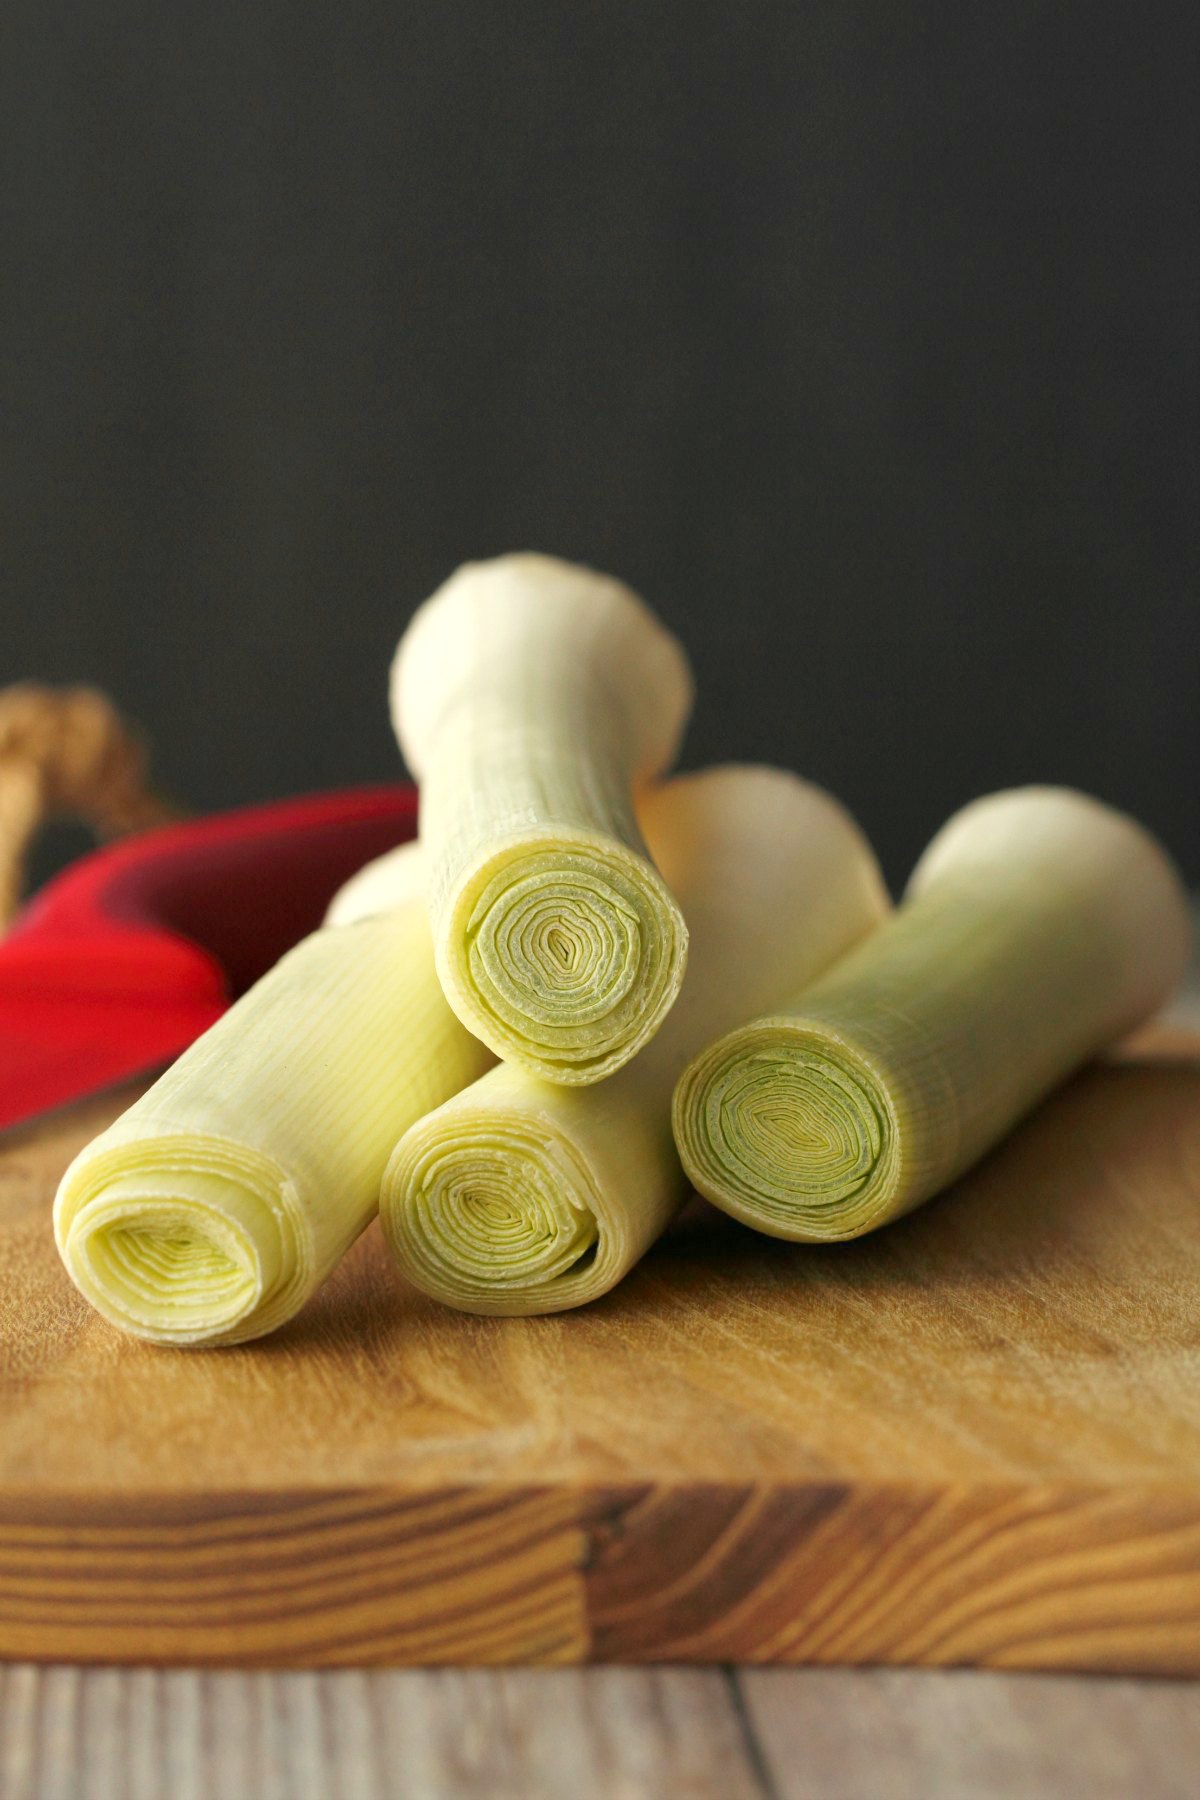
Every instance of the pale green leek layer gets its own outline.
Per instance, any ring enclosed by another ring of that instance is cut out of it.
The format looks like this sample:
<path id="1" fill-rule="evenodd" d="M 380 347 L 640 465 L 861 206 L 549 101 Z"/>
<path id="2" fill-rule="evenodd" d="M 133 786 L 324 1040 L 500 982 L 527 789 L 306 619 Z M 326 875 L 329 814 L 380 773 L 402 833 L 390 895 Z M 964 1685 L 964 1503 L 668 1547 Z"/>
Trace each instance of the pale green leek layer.
<path id="1" fill-rule="evenodd" d="M 671 1090 L 687 1058 L 717 1031 L 809 980 L 878 924 L 888 905 L 875 860 L 852 819 L 826 795 L 788 774 L 759 768 L 725 768 L 668 782 L 644 802 L 641 816 L 648 843 L 684 909 L 692 939 L 688 971 L 678 1004 L 637 1059 L 605 1082 L 584 1088 L 553 1085 L 509 1063 L 496 1068 L 406 1131 L 389 1162 L 381 1189 L 381 1222 L 404 1273 L 423 1290 L 459 1308 L 483 1313 L 530 1314 L 574 1308 L 610 1290 L 659 1235 L 687 1192 L 670 1131 Z"/>
<path id="2" fill-rule="evenodd" d="M 55 1234 L 66 1269 L 85 1296 L 112 1324 L 153 1341 L 183 1345 L 233 1343 L 268 1333 L 299 1310 L 376 1212 L 381 1174 L 398 1130 L 480 1075 L 493 1060 L 447 1007 L 437 980 L 424 902 L 338 930 L 321 930 L 294 948 L 122 1116 L 75 1159 L 64 1177 L 55 1202 Z"/>
<path id="3" fill-rule="evenodd" d="M 928 848 L 893 919 L 802 994 L 707 1045 L 680 1078 L 672 1111 L 681 1160 L 699 1191 L 743 1222 L 778 1237 L 817 1241 L 855 1237 L 918 1205 L 967 1169 L 1072 1069 L 1147 1018 L 1164 1002 L 1186 966 L 1191 930 L 1183 888 L 1160 848 L 1134 822 L 1083 795 L 1036 787 L 989 796 L 956 815 Z"/>
<path id="4" fill-rule="evenodd" d="M 429 903 L 438 972 L 448 1000 L 467 1027 L 501 1056 L 557 1083 L 588 1084 L 613 1073 L 653 1036 L 679 993 L 687 954 L 687 932 L 678 904 L 650 858 L 635 816 L 634 792 L 673 760 L 691 705 L 691 678 L 680 646 L 631 592 L 615 581 L 548 557 L 524 555 L 464 566 L 418 611 L 397 652 L 392 688 L 393 718 L 405 756 L 421 783 L 420 831 L 429 873 Z"/>

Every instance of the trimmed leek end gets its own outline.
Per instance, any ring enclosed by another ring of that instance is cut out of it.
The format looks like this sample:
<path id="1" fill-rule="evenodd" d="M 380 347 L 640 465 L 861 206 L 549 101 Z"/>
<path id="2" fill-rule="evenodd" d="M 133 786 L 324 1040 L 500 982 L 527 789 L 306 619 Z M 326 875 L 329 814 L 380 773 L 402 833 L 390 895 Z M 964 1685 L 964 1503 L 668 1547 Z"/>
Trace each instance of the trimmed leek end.
<path id="1" fill-rule="evenodd" d="M 923 1202 L 967 1169 L 1066 1074 L 1148 1018 L 1167 999 L 1187 966 L 1192 927 L 1185 892 L 1163 850 L 1133 821 L 1088 797 L 1066 790 L 1030 788 L 989 796 L 956 814 L 923 854 L 894 919 L 782 1012 L 757 1019 L 711 1044 L 686 1069 L 674 1094 L 673 1129 L 683 1164 L 699 1192 L 750 1226 L 783 1239 L 825 1241 L 856 1237 Z"/>
<path id="2" fill-rule="evenodd" d="M 685 907 L 692 933 L 692 954 L 680 1002 L 636 1061 L 600 1085 L 570 1088 L 547 1083 L 510 1064 L 503 1064 L 408 1130 L 389 1161 L 380 1195 L 381 1224 L 405 1275 L 426 1292 L 465 1311 L 500 1314 L 550 1313 L 578 1306 L 607 1293 L 658 1237 L 687 1193 L 670 1134 L 673 1085 L 689 1057 L 716 1032 L 813 977 L 879 924 L 889 909 L 873 853 L 852 819 L 821 790 L 777 770 L 736 766 L 672 780 L 643 798 L 642 821 L 656 858 Z"/>
<path id="3" fill-rule="evenodd" d="M 414 1125 L 397 1144 L 381 1184 L 380 1214 L 385 1236 L 405 1276 L 425 1292 L 461 1310 L 492 1315 L 526 1315 L 562 1311 L 582 1304 L 610 1288 L 644 1247 L 643 1221 L 622 1192 L 605 1183 L 588 1157 L 588 1137 L 572 1131 L 572 1101 L 591 1097 L 577 1090 L 555 1089 L 503 1063 L 481 1082 Z M 547 1104 L 537 1105 L 538 1089 Z"/>
<path id="4" fill-rule="evenodd" d="M 424 906 L 421 902 L 343 930 L 316 932 L 291 951 L 122 1116 L 74 1160 L 60 1186 L 54 1206 L 55 1239 L 69 1275 L 90 1303 L 114 1325 L 153 1342 L 180 1345 L 229 1344 L 264 1335 L 296 1313 L 376 1212 L 380 1178 L 397 1130 L 481 1075 L 493 1060 L 446 1006 L 437 981 Z"/>
<path id="5" fill-rule="evenodd" d="M 609 839 L 566 834 L 560 827 L 553 843 L 540 839 L 506 847 L 487 860 L 459 890 L 437 943 L 437 968 L 445 993 L 461 1019 L 500 1056 L 547 1080 L 568 1085 L 587 1085 L 615 1073 L 653 1036 L 679 995 L 687 957 L 688 932 L 678 905 L 649 861 Z"/>
<path id="6" fill-rule="evenodd" d="M 840 1034 L 785 1017 L 767 1017 L 728 1034 L 695 1059 L 679 1081 L 673 1104 L 673 1130 L 684 1167 L 697 1190 L 733 1216 L 770 1235 L 807 1242 L 856 1237 L 892 1216 L 900 1182 L 900 1151 L 905 1138 L 886 1079 L 859 1048 Z"/>
<path id="7" fill-rule="evenodd" d="M 113 1324 L 152 1341 L 183 1344 L 231 1342 L 266 1331 L 290 1312 L 288 1290 L 303 1291 L 312 1249 L 305 1239 L 295 1191 L 281 1165 L 235 1144 L 197 1142 L 195 1136 L 162 1134 L 145 1141 L 111 1142 L 107 1154 L 90 1157 L 86 1170 L 77 1173 L 61 1209 L 60 1253 L 75 1284 L 96 1309 Z"/>
<path id="8" fill-rule="evenodd" d="M 687 931 L 680 908 L 651 860 L 634 815 L 633 792 L 673 760 L 692 704 L 691 676 L 682 648 L 632 592 L 612 579 L 545 556 L 517 555 L 463 567 L 419 610 L 399 646 L 392 676 L 393 719 L 407 760 L 421 782 L 420 830 L 429 872 L 428 896 L 439 979 L 458 1017 L 499 1055 L 554 1083 L 589 1084 L 612 1074 L 652 1038 L 679 993 L 687 957 Z"/>

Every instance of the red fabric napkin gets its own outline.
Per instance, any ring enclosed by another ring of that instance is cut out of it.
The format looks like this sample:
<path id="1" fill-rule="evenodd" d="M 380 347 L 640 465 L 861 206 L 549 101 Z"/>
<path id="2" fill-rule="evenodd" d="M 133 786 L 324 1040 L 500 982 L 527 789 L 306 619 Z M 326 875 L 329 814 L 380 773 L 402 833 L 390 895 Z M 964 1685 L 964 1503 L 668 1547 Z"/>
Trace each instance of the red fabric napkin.
<path id="1" fill-rule="evenodd" d="M 318 925 L 334 892 L 364 862 L 416 834 L 416 793 L 409 787 L 380 787 L 313 796 L 244 809 L 139 835 L 82 858 L 34 897 L 0 947 L 0 1130 L 88 1093 L 160 1067 L 178 1054 L 294 943 Z"/>

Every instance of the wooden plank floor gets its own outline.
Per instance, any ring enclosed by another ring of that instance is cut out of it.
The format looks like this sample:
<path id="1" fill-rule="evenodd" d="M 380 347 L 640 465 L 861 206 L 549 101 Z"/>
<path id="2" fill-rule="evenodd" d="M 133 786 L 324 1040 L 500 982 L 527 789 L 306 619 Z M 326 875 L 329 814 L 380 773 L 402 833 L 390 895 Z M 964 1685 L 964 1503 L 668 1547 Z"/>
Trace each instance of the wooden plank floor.
<path id="1" fill-rule="evenodd" d="M 5 1800 L 453 1800 L 874 1800 L 1076 1800 L 1192 1800 L 1200 1756 L 1200 1692 L 1189 1683 L 911 1671 L 633 1669 L 262 1673 L 95 1669 L 14 1665 L 0 1671 L 0 1795 Z"/>

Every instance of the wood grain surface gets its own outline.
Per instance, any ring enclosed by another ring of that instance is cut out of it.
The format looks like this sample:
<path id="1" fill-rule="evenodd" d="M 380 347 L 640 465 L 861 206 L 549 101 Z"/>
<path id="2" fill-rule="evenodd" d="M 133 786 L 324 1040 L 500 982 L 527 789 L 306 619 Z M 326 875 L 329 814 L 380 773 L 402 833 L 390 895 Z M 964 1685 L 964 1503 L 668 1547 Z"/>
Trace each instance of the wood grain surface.
<path id="1" fill-rule="evenodd" d="M 952 1664 L 1161 1672 L 1200 1671 L 1200 1067 L 1178 1042 L 1175 1054 L 1089 1069 L 953 1193 L 874 1238 L 827 1250 L 781 1246 L 696 1205 L 621 1288 L 591 1309 L 557 1318 L 486 1321 L 446 1312 L 400 1285 L 373 1228 L 299 1320 L 266 1343 L 204 1354 L 156 1350 L 113 1332 L 72 1291 L 55 1258 L 48 1223 L 54 1181 L 70 1154 L 130 1096 L 96 1103 L 7 1139 L 0 1163 L 0 1654 L 13 1658 L 255 1665 L 622 1660 Z"/>
<path id="2" fill-rule="evenodd" d="M 728 1671 L 687 1669 L 352 1671 L 291 1674 L 23 1667 L 0 1669 L 0 1792 L 6 1800 L 420 1800 L 797 1800 L 1124 1800 L 1192 1800 L 1200 1748 L 1200 1708 L 1194 1684 L 970 1672 L 807 1670 Z"/>

